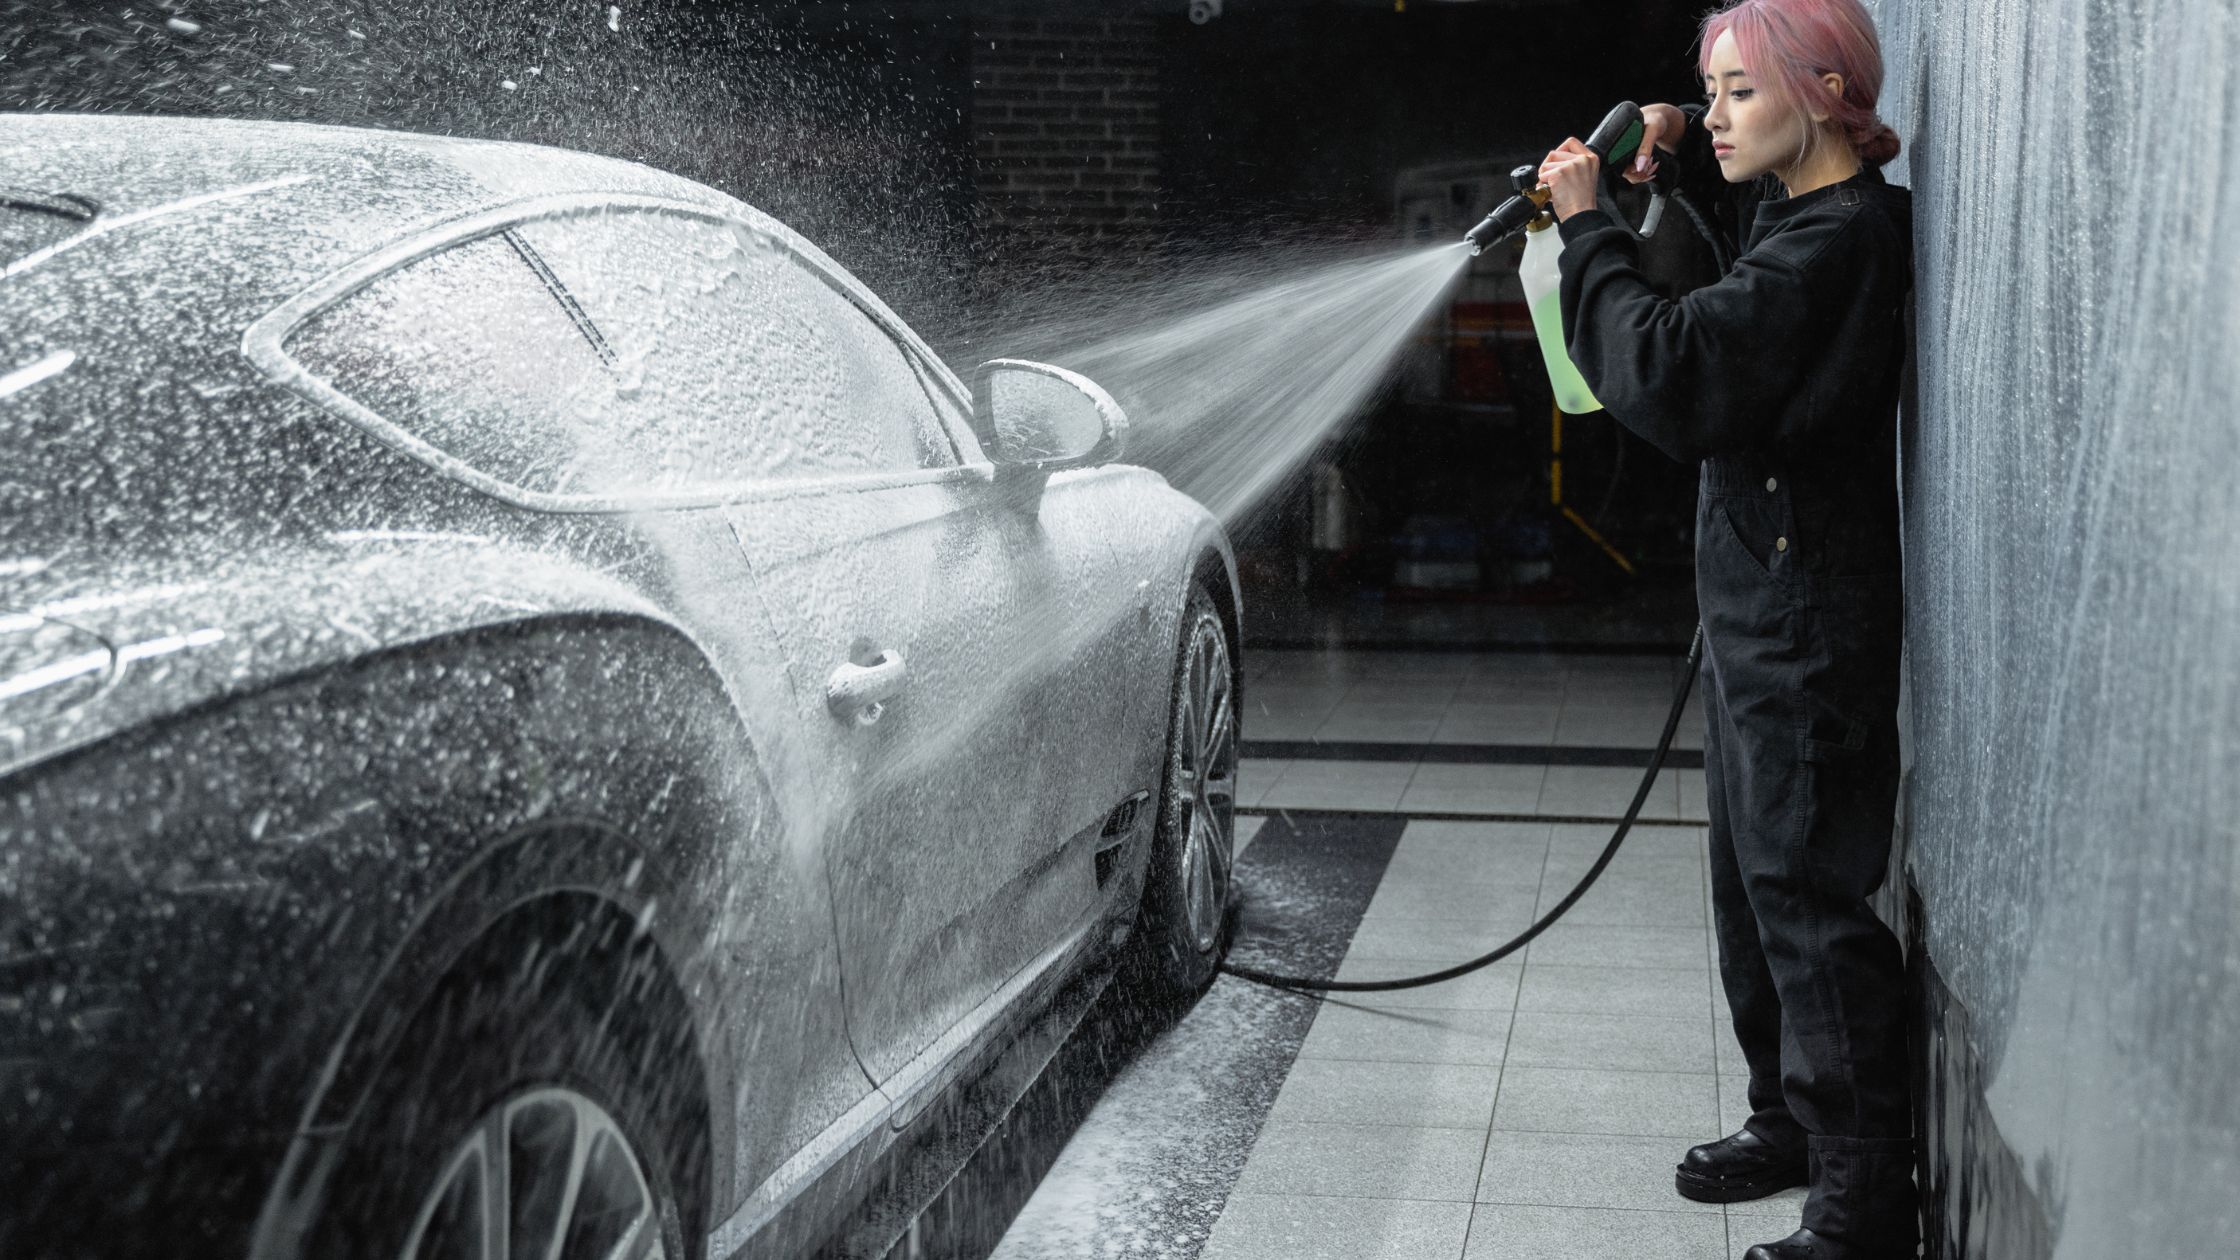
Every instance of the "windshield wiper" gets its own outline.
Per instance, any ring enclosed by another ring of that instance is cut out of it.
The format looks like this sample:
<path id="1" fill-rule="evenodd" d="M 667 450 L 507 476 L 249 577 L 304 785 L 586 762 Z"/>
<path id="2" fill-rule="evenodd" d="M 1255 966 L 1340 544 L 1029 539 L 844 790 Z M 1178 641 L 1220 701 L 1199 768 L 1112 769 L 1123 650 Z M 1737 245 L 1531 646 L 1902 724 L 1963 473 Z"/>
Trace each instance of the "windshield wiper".
<path id="1" fill-rule="evenodd" d="M 49 214 L 82 223 L 89 223 L 98 217 L 100 206 L 90 198 L 68 193 L 54 193 L 25 188 L 0 185 L 0 208 L 22 210 Z"/>

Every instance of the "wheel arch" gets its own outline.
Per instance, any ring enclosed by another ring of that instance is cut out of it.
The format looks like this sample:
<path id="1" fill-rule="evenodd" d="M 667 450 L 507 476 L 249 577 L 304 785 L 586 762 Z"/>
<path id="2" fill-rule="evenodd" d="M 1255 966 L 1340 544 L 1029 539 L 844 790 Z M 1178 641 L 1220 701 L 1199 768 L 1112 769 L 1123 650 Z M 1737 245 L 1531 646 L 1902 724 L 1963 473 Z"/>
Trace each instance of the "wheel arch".
<path id="1" fill-rule="evenodd" d="M 447 975 L 516 928 L 543 928 L 578 912 L 578 922 L 632 925 L 656 960 L 647 983 L 661 1009 L 685 1011 L 695 1109 L 705 1124 L 703 1187 L 725 1193 L 735 1155 L 737 1064 L 707 975 L 722 962 L 710 948 L 720 878 L 757 883 L 756 904 L 786 896 L 783 828 L 747 722 L 698 646 L 673 626 L 630 614 L 574 613 L 467 627 L 270 679 L 116 733 L 0 782 L 0 811 L 36 864 L 21 871 L 32 913 L 45 901 L 58 928 L 100 932 L 88 942 L 162 972 L 165 984 L 135 984 L 155 1002 L 108 1057 L 125 1082 L 209 1082 L 216 1090 L 175 1092 L 182 1142 L 272 1141 L 272 1172 L 240 1207 L 250 1256 L 289 1256 L 317 1211 L 340 1139 L 405 1028 Z M 165 1202 L 149 1199 L 149 1238 L 160 1237 Z M 77 1082 L 98 1095 L 103 1076 Z"/>

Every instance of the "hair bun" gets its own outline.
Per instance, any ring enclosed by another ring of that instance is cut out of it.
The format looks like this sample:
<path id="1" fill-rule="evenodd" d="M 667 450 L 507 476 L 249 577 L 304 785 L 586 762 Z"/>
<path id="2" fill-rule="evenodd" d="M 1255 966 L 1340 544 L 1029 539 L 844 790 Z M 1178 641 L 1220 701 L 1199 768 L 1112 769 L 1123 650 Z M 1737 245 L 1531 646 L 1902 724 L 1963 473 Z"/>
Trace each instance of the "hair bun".
<path id="1" fill-rule="evenodd" d="M 1901 150 L 1902 142 L 1894 129 L 1875 119 L 1865 130 L 1864 137 L 1854 137 L 1854 146 L 1863 162 L 1871 166 L 1879 167 L 1895 158 Z"/>

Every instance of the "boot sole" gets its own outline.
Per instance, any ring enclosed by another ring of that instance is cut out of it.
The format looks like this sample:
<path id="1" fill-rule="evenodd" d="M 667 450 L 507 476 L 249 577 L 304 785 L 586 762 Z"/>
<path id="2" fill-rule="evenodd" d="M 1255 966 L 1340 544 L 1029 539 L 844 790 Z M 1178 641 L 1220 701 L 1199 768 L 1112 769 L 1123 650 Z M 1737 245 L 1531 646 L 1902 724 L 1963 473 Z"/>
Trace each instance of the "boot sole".
<path id="1" fill-rule="evenodd" d="M 1791 1188 L 1807 1185 L 1809 1180 L 1806 1170 L 1800 1168 L 1791 1172 L 1771 1173 L 1750 1179 L 1705 1177 L 1676 1169 L 1675 1180 L 1676 1190 L 1682 1197 L 1699 1202 L 1724 1204 L 1761 1199 Z"/>

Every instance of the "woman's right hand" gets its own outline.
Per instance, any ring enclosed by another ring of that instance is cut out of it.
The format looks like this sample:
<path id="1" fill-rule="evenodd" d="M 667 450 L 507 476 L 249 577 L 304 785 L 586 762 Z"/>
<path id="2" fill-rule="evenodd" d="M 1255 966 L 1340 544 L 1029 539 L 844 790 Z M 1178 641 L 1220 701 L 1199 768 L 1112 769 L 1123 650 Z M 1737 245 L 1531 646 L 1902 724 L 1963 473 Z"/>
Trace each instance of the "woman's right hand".
<path id="1" fill-rule="evenodd" d="M 1653 104 L 1642 107 L 1644 134 L 1636 157 L 1627 163 L 1621 174 L 1628 183 L 1643 184 L 1654 178 L 1660 158 L 1655 151 L 1661 148 L 1665 153 L 1677 153 L 1686 125 L 1685 115 L 1675 106 L 1668 104 Z"/>

